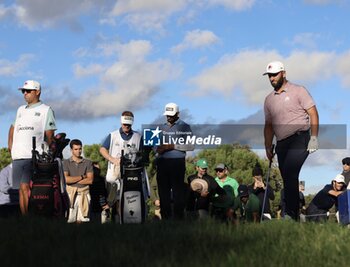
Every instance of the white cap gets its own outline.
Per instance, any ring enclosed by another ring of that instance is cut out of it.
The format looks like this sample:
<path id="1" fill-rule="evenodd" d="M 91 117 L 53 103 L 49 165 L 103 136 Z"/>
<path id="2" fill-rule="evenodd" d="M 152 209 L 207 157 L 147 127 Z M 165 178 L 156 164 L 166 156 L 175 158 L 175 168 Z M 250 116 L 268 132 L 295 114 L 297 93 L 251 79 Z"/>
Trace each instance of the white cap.
<path id="1" fill-rule="evenodd" d="M 165 112 L 162 114 L 168 116 L 173 116 L 177 113 L 179 112 L 179 108 L 177 104 L 173 103 L 168 103 L 169 104 L 166 104 L 165 108 Z"/>
<path id="2" fill-rule="evenodd" d="M 121 116 L 121 123 L 123 124 L 127 124 L 132 125 L 134 120 L 135 119 L 131 116 L 125 115 L 123 116 Z"/>
<path id="3" fill-rule="evenodd" d="M 344 183 L 345 185 L 345 179 L 343 175 L 341 174 L 339 174 L 332 180 L 337 182 L 340 183 Z"/>
<path id="4" fill-rule="evenodd" d="M 24 89 L 33 90 L 41 90 L 41 86 L 39 82 L 32 80 L 28 80 L 26 81 L 25 81 L 23 86 L 18 88 L 20 90 Z"/>
<path id="5" fill-rule="evenodd" d="M 285 70 L 283 63 L 279 61 L 274 61 L 272 62 L 271 62 L 267 65 L 266 70 L 266 72 L 262 75 L 271 74 L 275 74 Z"/>

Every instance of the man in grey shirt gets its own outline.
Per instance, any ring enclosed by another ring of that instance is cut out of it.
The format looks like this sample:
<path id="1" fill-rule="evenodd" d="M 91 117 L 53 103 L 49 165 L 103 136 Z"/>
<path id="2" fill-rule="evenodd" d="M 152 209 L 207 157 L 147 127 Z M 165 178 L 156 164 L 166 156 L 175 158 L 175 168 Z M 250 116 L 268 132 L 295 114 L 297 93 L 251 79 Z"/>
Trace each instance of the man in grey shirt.
<path id="1" fill-rule="evenodd" d="M 70 207 L 68 221 L 70 223 L 75 222 L 79 223 L 82 222 L 86 222 L 90 221 L 89 214 L 90 216 L 90 202 L 91 198 L 89 190 L 89 185 L 93 184 L 93 167 L 91 161 L 82 157 L 82 142 L 77 139 L 73 139 L 70 143 L 70 147 L 72 152 L 72 156 L 68 159 L 63 162 L 64 169 L 64 173 L 67 185 L 67 192 L 69 197 L 70 203 Z"/>

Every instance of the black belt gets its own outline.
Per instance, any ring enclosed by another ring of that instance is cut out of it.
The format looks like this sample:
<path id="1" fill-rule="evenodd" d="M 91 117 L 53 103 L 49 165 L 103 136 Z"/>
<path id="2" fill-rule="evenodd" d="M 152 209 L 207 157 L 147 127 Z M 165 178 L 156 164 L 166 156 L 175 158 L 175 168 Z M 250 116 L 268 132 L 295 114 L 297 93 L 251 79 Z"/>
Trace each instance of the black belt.
<path id="1" fill-rule="evenodd" d="M 310 130 L 307 130 L 303 131 L 298 131 L 292 135 L 289 136 L 283 139 L 278 141 L 279 142 L 284 141 L 293 137 L 302 135 L 307 134 L 311 133 L 310 132 Z"/>

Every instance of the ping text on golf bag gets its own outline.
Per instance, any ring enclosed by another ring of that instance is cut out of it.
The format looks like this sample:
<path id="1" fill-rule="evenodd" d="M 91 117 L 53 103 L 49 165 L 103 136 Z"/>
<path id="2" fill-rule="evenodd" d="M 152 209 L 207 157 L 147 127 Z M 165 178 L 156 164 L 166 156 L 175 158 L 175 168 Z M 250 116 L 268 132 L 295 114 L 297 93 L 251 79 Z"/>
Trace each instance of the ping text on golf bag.
<path id="1" fill-rule="evenodd" d="M 142 223 L 145 221 L 147 214 L 147 208 L 146 201 L 149 196 L 149 183 L 147 173 L 143 163 L 141 152 L 129 148 L 124 155 L 124 150 L 122 150 L 121 163 L 121 180 L 120 203 L 120 220 L 122 224 L 127 223 Z"/>

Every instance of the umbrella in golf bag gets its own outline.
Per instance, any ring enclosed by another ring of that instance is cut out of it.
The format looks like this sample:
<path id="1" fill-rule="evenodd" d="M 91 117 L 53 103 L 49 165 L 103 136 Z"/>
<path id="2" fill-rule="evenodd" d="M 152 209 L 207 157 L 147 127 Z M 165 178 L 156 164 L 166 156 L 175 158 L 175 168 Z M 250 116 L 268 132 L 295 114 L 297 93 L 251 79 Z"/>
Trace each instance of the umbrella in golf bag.
<path id="1" fill-rule="evenodd" d="M 66 138 L 66 134 L 61 133 L 56 135 L 48 151 L 43 148 L 43 152 L 40 154 L 36 149 L 36 140 L 33 136 L 32 143 L 32 149 L 33 174 L 31 182 L 31 188 L 29 200 L 28 210 L 30 214 L 51 217 L 63 218 L 67 215 L 67 211 L 69 207 L 69 199 L 67 193 L 62 161 L 62 151 L 69 142 L 70 140 Z"/>
<path id="2" fill-rule="evenodd" d="M 149 183 L 147 174 L 146 169 L 143 164 L 142 157 L 140 152 L 135 152 L 131 151 L 127 154 L 124 154 L 124 150 L 122 150 L 121 165 L 121 179 L 120 204 L 120 224 L 129 223 L 141 223 L 145 222 L 147 212 L 146 199 L 149 198 Z"/>

